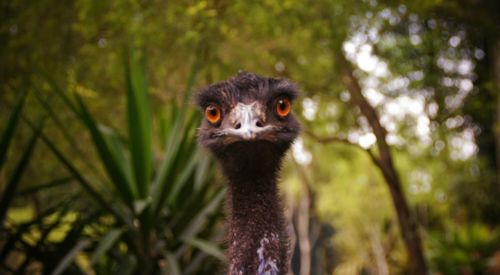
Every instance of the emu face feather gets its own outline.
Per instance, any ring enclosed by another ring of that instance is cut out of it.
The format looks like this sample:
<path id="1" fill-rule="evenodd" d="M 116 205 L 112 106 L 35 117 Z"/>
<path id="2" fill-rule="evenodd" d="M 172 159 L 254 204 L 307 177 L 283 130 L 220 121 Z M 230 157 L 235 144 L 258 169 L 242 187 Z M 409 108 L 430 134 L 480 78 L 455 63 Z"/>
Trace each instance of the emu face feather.
<path id="1" fill-rule="evenodd" d="M 216 106 L 222 114 L 220 121 L 213 123 L 205 118 L 198 132 L 199 139 L 202 144 L 214 151 L 224 150 L 226 146 L 236 142 L 265 141 L 287 149 L 296 137 L 300 128 L 292 113 L 282 116 L 276 112 L 276 105 L 281 98 L 291 103 L 296 96 L 296 87 L 288 81 L 272 78 L 268 78 L 248 73 L 241 73 L 229 80 L 211 85 L 198 94 L 197 101 L 200 108 L 204 110 L 209 106 Z"/>
<path id="2" fill-rule="evenodd" d="M 256 102 L 249 104 L 238 103 L 229 114 L 228 119 L 229 125 L 230 126 L 223 130 L 227 136 L 234 137 L 237 141 L 238 139 L 245 140 L 250 140 L 255 139 L 263 134 L 272 130 L 274 126 L 268 125 L 264 126 L 265 120 L 265 114 L 262 110 L 262 108 L 259 103 Z"/>

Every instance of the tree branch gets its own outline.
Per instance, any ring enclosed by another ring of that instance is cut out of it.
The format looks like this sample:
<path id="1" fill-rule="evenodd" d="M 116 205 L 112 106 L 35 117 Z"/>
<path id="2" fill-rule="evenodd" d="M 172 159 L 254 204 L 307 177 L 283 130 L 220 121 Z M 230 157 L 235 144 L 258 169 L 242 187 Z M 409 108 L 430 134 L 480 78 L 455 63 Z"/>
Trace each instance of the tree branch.
<path id="1" fill-rule="evenodd" d="M 393 204 L 396 212 L 401 233 L 405 245 L 408 252 L 409 264 L 409 274 L 427 274 L 427 264 L 423 253 L 420 236 L 416 220 L 408 205 L 399 176 L 393 162 L 391 152 L 386 140 L 386 130 L 381 124 L 375 109 L 367 100 L 362 93 L 362 89 L 357 79 L 353 73 L 353 67 L 351 63 L 347 61 L 341 49 L 339 48 L 334 50 L 341 73 L 341 79 L 351 96 L 353 105 L 359 109 L 370 125 L 377 141 L 377 146 L 380 158 L 376 162 L 380 169 L 389 188 Z"/>
<path id="2" fill-rule="evenodd" d="M 350 141 L 348 139 L 336 136 L 321 137 L 317 135 L 311 131 L 306 129 L 302 132 L 317 142 L 321 144 L 337 143 L 341 143 L 349 145 L 357 148 L 366 152 L 370 157 L 373 163 L 380 169 L 382 168 L 380 160 L 370 148 L 365 148 L 358 144 Z"/>

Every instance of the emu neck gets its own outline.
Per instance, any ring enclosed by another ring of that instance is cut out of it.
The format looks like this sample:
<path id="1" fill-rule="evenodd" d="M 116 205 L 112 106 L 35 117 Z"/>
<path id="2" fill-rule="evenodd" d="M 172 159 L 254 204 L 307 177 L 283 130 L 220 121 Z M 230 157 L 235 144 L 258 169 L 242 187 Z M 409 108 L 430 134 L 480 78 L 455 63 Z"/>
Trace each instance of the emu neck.
<path id="1" fill-rule="evenodd" d="M 272 165 L 260 164 L 251 164 L 252 169 L 246 169 L 244 165 L 230 171 L 226 169 L 225 173 L 229 181 L 230 193 L 228 204 L 230 213 L 229 230 L 229 247 L 228 251 L 229 263 L 229 274 L 267 274 L 271 275 L 286 274 L 287 248 L 288 238 L 286 232 L 282 209 L 279 197 L 276 178 L 279 162 Z"/>

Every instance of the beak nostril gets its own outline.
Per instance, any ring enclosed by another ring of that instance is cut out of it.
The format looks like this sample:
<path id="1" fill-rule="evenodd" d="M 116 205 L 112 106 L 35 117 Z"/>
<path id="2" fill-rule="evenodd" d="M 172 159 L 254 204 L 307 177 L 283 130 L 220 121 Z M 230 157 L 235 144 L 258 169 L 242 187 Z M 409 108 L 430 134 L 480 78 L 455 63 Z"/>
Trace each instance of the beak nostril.
<path id="1" fill-rule="evenodd" d="M 236 129 L 240 129 L 241 127 L 241 123 L 237 123 L 234 128 Z"/>
<path id="2" fill-rule="evenodd" d="M 257 127 L 263 127 L 264 126 L 262 122 L 261 121 L 257 121 L 256 124 Z"/>

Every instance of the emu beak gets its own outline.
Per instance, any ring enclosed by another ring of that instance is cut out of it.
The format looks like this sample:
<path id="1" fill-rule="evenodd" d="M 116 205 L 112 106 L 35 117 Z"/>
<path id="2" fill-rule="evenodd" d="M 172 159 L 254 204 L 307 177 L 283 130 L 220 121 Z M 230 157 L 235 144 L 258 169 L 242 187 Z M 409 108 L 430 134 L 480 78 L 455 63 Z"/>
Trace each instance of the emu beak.
<path id="1" fill-rule="evenodd" d="M 272 128 L 272 126 L 264 126 L 265 116 L 264 112 L 261 110 L 261 106 L 254 102 L 255 103 L 249 104 L 238 103 L 232 111 L 230 120 L 232 124 L 230 128 L 229 126 L 228 133 L 233 136 L 245 140 L 252 140 L 256 139 L 258 135 Z"/>

